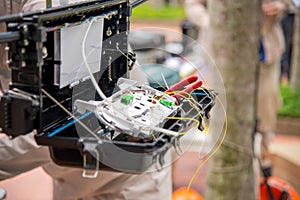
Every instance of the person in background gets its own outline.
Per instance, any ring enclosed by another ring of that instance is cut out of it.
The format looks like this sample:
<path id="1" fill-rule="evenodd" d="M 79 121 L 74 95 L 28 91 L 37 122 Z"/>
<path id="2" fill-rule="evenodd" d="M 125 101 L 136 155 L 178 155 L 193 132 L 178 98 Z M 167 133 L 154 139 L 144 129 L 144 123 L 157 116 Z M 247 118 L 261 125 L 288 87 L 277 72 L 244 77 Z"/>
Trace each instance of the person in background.
<path id="1" fill-rule="evenodd" d="M 268 153 L 268 147 L 271 140 L 274 135 L 276 129 L 277 113 L 281 106 L 281 99 L 279 89 L 280 59 L 285 49 L 283 32 L 281 26 L 281 21 L 289 5 L 288 0 L 264 0 L 262 7 L 263 20 L 261 30 L 262 42 L 265 54 L 265 59 L 260 61 L 259 70 L 258 92 L 257 109 L 258 124 L 257 131 L 263 135 L 262 145 L 262 166 L 270 175 L 271 171 L 271 162 L 267 155 Z"/>
<path id="2" fill-rule="evenodd" d="M 283 32 L 280 23 L 285 13 L 291 4 L 290 0 L 262 0 L 262 15 L 263 15 L 261 31 L 262 42 L 266 59 L 260 61 L 259 68 L 259 72 L 257 108 L 258 127 L 257 128 L 258 132 L 262 133 L 263 137 L 263 152 L 267 152 L 268 147 L 271 139 L 274 134 L 276 126 L 277 113 L 281 106 L 281 100 L 279 90 L 279 82 L 280 60 L 285 48 Z M 189 21 L 198 26 L 199 30 L 198 42 L 203 46 L 209 50 L 209 33 L 210 29 L 209 18 L 209 0 L 185 0 L 185 8 L 187 17 Z M 263 166 L 270 170 L 271 162 L 266 156 L 263 156 Z"/>
<path id="3" fill-rule="evenodd" d="M 295 13 L 297 12 L 297 8 L 293 2 L 291 2 L 289 7 L 288 8 L 287 13 L 282 20 L 281 23 L 284 35 L 285 47 L 286 47 L 281 59 L 281 64 L 280 79 L 282 84 L 287 84 L 290 79 L 292 55 L 293 34 L 294 32 L 294 23 Z"/>
<path id="4" fill-rule="evenodd" d="M 34 139 L 35 132 L 32 133 L 14 138 L 12 140 L 5 136 L 0 137 L 0 181 L 12 177 L 39 166 L 43 166 L 44 170 L 53 178 L 53 199 L 61 200 L 65 199 L 80 200 L 88 199 L 115 200 L 136 200 L 171 199 L 172 190 L 171 177 L 171 172 L 170 167 L 166 167 L 159 171 L 140 174 L 133 174 L 118 172 L 104 171 L 100 171 L 98 177 L 94 179 L 82 178 L 82 169 L 58 166 L 52 162 L 47 147 L 37 145 Z M 26 0 L 26 2 L 22 1 L 23 11 L 32 11 L 46 8 L 46 0 Z M 137 80 L 141 83 L 146 83 L 147 81 L 145 76 L 139 68 L 135 66 L 130 73 L 130 78 Z M 61 2 L 68 3 L 65 1 L 52 0 L 53 6 L 59 6 Z M 21 11 L 16 9 L 16 12 Z"/>

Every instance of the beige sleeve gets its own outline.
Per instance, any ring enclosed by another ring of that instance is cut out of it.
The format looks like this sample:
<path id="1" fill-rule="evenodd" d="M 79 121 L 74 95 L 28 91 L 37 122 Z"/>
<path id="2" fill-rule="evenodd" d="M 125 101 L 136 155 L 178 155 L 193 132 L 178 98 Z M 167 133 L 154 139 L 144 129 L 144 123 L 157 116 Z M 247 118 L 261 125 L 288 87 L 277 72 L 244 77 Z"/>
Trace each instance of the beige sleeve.
<path id="1" fill-rule="evenodd" d="M 23 12 L 33 11 L 45 9 L 46 7 L 46 0 L 26 0 L 26 2 L 23 8 Z M 56 7 L 60 5 L 65 5 L 69 3 L 69 4 L 81 2 L 86 1 L 84 0 L 52 0 L 52 7 Z"/>
<path id="2" fill-rule="evenodd" d="M 34 11 L 44 9 L 46 8 L 46 1 L 44 0 L 28 0 L 23 7 L 22 10 L 24 12 Z"/>
<path id="3" fill-rule="evenodd" d="M 49 153 L 47 147 L 42 147 L 38 145 L 35 141 L 34 136 L 34 132 L 26 135 L 19 136 L 13 139 L 8 138 L 5 134 L 1 134 L 0 139 L 0 180 L 12 177 L 24 172 L 28 171 L 37 167 L 45 164 L 51 161 Z"/>
<path id="4" fill-rule="evenodd" d="M 47 8 L 46 7 L 46 0 L 27 0 L 27 1 L 23 7 L 22 11 L 25 12 L 40 10 Z M 52 0 L 52 7 L 55 7 L 61 4 L 58 3 L 61 1 L 57 0 Z"/>

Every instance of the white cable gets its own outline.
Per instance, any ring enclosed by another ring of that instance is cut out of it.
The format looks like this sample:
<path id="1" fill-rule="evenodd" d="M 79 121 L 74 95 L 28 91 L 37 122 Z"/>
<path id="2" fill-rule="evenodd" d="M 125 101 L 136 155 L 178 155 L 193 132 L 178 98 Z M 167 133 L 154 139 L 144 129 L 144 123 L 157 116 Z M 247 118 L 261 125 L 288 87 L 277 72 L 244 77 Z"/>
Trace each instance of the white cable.
<path id="1" fill-rule="evenodd" d="M 84 64 L 85 65 L 91 79 L 92 83 L 94 86 L 97 92 L 103 100 L 107 101 L 107 102 L 109 101 L 105 94 L 102 91 L 98 85 L 98 84 L 95 79 L 91 70 L 88 63 L 85 50 L 85 46 L 87 37 L 92 24 L 98 18 L 92 18 L 89 24 L 83 39 L 82 46 L 82 53 Z"/>

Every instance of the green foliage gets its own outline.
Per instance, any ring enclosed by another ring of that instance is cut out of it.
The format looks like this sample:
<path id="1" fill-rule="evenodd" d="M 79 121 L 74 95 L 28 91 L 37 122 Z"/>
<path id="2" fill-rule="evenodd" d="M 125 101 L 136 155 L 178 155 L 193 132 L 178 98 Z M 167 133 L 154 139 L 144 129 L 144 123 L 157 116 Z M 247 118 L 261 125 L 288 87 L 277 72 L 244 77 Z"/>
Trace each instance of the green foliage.
<path id="1" fill-rule="evenodd" d="M 300 90 L 296 91 L 291 90 L 289 86 L 281 86 L 280 89 L 283 100 L 283 105 L 279 113 L 278 112 L 279 116 L 300 117 Z"/>
<path id="2" fill-rule="evenodd" d="M 183 6 L 179 6 L 165 5 L 160 8 L 157 8 L 153 6 L 148 2 L 146 2 L 142 4 L 133 9 L 132 19 L 156 19 L 177 20 L 181 20 L 185 19 L 185 13 L 184 8 Z"/>

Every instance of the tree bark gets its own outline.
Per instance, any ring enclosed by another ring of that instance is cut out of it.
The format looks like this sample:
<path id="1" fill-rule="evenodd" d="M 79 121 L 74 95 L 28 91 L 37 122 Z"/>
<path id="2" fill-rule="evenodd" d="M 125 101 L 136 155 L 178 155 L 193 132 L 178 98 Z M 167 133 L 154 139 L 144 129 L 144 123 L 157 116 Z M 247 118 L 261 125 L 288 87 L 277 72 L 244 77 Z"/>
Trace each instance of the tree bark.
<path id="1" fill-rule="evenodd" d="M 257 72 L 258 68 L 259 30 L 260 20 L 261 0 L 244 1 L 236 0 L 210 0 L 209 7 L 211 28 L 210 47 L 212 56 L 219 69 L 223 79 L 226 92 L 228 125 L 227 135 L 223 144 L 219 150 L 209 163 L 209 166 L 205 199 L 210 199 L 217 200 L 221 199 L 240 200 L 251 200 L 256 199 L 256 193 L 258 186 L 255 180 L 252 157 L 252 140 L 255 124 L 255 111 Z"/>
<path id="2" fill-rule="evenodd" d="M 298 12 L 295 15 L 295 21 L 294 25 L 295 27 L 294 32 L 293 45 L 292 49 L 293 49 L 292 55 L 291 82 L 291 88 L 294 90 L 300 90 L 300 12 L 300 8 L 298 8 Z"/>

